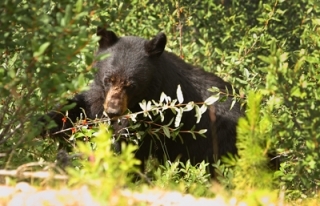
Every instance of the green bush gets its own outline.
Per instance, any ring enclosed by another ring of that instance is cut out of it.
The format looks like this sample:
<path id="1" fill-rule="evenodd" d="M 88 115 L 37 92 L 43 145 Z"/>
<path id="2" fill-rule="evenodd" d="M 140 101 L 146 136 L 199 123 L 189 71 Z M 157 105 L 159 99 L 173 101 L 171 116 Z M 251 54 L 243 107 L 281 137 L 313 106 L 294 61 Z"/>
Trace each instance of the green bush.
<path id="1" fill-rule="evenodd" d="M 0 52 L 1 56 L 0 75 L 0 162 L 1 168 L 14 168 L 26 162 L 43 160 L 54 161 L 56 148 L 51 139 L 42 140 L 39 136 L 39 128 L 38 116 L 53 108 L 59 103 L 64 103 L 66 99 L 85 89 L 93 74 L 94 52 L 98 38 L 94 34 L 97 25 L 104 25 L 120 35 L 134 35 L 149 38 L 161 30 L 167 34 L 169 42 L 166 49 L 179 55 L 187 61 L 215 73 L 231 83 L 240 90 L 240 97 L 246 101 L 247 94 L 262 94 L 261 98 L 251 98 L 257 105 L 260 101 L 259 115 L 263 118 L 269 117 L 266 125 L 256 122 L 259 126 L 256 131 L 265 143 L 262 148 L 266 150 L 260 155 L 263 159 L 267 152 L 274 152 L 281 162 L 280 170 L 275 172 L 273 187 L 284 188 L 288 198 L 303 198 L 317 195 L 320 171 L 319 154 L 320 124 L 320 74 L 319 70 L 320 54 L 320 17 L 319 0 L 309 0 L 288 1 L 280 0 L 239 0 L 209 1 L 169 0 L 109 1 L 97 0 L 93 1 L 81 0 L 69 2 L 60 0 L 48 1 L 3 0 L 0 4 Z M 234 178 L 236 183 L 240 185 L 242 172 L 237 172 L 237 165 L 233 170 L 221 166 L 221 174 L 225 174 L 225 183 Z M 250 129 L 240 123 L 241 134 L 250 134 Z M 246 145 L 243 155 L 255 155 Z M 239 156 L 245 160 L 255 157 Z M 243 176 L 242 183 L 247 181 Z"/>

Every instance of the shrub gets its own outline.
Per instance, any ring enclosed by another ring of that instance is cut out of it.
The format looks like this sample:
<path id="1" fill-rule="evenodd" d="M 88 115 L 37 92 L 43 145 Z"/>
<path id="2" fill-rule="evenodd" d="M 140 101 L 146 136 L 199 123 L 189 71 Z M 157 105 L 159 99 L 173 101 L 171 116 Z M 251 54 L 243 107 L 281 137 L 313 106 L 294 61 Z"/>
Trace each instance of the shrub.
<path id="1" fill-rule="evenodd" d="M 314 0 L 284 1 L 283 0 L 251 1 L 239 0 L 211 1 L 167 0 L 155 1 L 149 0 L 119 1 L 115 0 L 107 1 L 98 0 L 92 1 L 80 0 L 69 3 L 61 0 L 34 2 L 11 0 L 5 0 L 0 2 L 0 52 L 1 56 L 0 77 L 0 144 L 1 156 L 0 163 L 2 168 L 13 168 L 23 163 L 40 160 L 53 161 L 56 148 L 50 140 L 35 139 L 39 134 L 37 119 L 37 114 L 43 114 L 75 93 L 83 90 L 92 76 L 94 59 L 93 55 L 97 40 L 94 30 L 98 24 L 108 25 L 115 33 L 126 35 L 131 34 L 148 38 L 162 30 L 167 33 L 169 41 L 167 49 L 178 54 L 187 61 L 214 72 L 240 89 L 240 95 L 242 99 L 252 91 L 262 94 L 260 112 L 264 117 L 268 117 L 268 124 L 271 128 L 264 142 L 271 142 L 267 149 L 277 154 L 281 161 L 280 170 L 274 173 L 279 187 L 285 188 L 289 198 L 303 198 L 316 195 L 319 182 L 319 140 L 320 136 L 319 85 L 319 27 L 320 23 L 318 2 Z M 265 132 L 266 128 L 260 127 L 258 133 Z M 251 131 L 242 128 L 244 134 Z"/>

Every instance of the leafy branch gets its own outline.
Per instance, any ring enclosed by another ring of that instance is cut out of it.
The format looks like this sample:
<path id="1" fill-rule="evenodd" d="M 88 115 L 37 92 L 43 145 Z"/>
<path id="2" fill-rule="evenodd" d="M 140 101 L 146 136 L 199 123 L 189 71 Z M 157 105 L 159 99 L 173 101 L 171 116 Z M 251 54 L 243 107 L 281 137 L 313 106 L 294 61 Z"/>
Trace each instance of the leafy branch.
<path id="1" fill-rule="evenodd" d="M 233 91 L 232 94 L 227 90 L 224 92 L 215 87 L 208 89 L 213 94 L 203 102 L 192 102 L 185 103 L 180 85 L 178 85 L 176 93 L 177 95 L 177 99 L 173 99 L 164 93 L 161 94 L 159 102 L 153 100 L 148 102 L 144 100 L 139 104 L 142 110 L 138 112 L 125 114 L 123 115 L 111 118 L 105 113 L 103 117 L 98 119 L 90 120 L 82 117 L 75 123 L 73 123 L 73 127 L 64 129 L 53 133 L 53 135 L 70 131 L 75 134 L 77 130 L 86 132 L 93 127 L 95 127 L 99 124 L 104 123 L 111 125 L 111 122 L 116 121 L 119 123 L 123 120 L 130 120 L 134 123 L 141 122 L 150 125 L 150 130 L 148 131 L 152 134 L 157 133 L 163 134 L 168 138 L 177 136 L 181 133 L 190 133 L 195 139 L 195 134 L 203 135 L 208 130 L 204 129 L 195 132 L 194 127 L 189 130 L 180 130 L 183 124 L 181 121 L 183 113 L 188 111 L 195 110 L 196 123 L 199 123 L 201 117 L 206 111 L 209 106 L 222 99 L 221 96 L 226 99 L 228 97 L 233 96 L 234 100 L 230 109 L 238 99 L 242 98 Z M 165 118 L 165 111 L 170 110 L 175 116 L 175 118 L 171 119 L 168 124 L 164 125 L 159 124 L 154 121 L 154 117 L 160 117 L 160 122 L 164 122 Z M 120 129 L 118 132 L 126 136 L 139 136 L 138 132 L 131 133 L 126 126 L 125 128 Z M 137 115 L 142 115 L 149 118 L 151 120 L 137 120 Z M 65 123 L 68 114 L 67 112 L 63 120 Z M 151 125 L 156 126 L 156 128 L 151 126 Z M 118 134 L 113 134 L 114 136 Z"/>

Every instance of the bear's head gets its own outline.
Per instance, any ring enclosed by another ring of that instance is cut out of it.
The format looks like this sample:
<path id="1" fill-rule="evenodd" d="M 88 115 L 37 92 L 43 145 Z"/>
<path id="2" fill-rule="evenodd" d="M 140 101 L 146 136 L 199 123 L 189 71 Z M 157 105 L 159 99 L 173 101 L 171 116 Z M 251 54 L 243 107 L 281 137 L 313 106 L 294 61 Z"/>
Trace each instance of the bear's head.
<path id="1" fill-rule="evenodd" d="M 99 69 L 94 82 L 102 87 L 103 92 L 104 102 L 103 104 L 104 110 L 108 115 L 110 117 L 122 115 L 126 110 L 135 107 L 139 102 L 145 98 L 149 87 L 152 82 L 159 59 L 164 50 L 166 43 L 166 34 L 160 33 L 150 40 L 149 41 L 138 37 L 131 36 L 121 37 L 117 37 L 115 33 L 98 27 L 97 34 L 100 38 L 99 43 L 99 47 L 97 55 L 108 53 L 109 55 L 105 58 L 103 60 L 97 61 L 95 66 Z"/>

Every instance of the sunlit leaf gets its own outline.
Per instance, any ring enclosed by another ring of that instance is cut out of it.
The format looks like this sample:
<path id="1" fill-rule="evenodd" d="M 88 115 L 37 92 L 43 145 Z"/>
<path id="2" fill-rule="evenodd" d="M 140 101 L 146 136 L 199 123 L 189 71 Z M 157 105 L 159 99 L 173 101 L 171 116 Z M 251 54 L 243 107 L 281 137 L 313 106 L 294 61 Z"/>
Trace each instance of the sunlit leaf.
<path id="1" fill-rule="evenodd" d="M 176 110 L 177 112 L 174 125 L 176 128 L 179 127 L 180 123 L 182 118 L 183 110 L 182 108 L 177 108 Z"/>
<path id="2" fill-rule="evenodd" d="M 211 105 L 218 101 L 220 97 L 219 93 L 218 93 L 214 95 L 213 95 L 206 99 L 204 103 L 207 105 Z"/>

